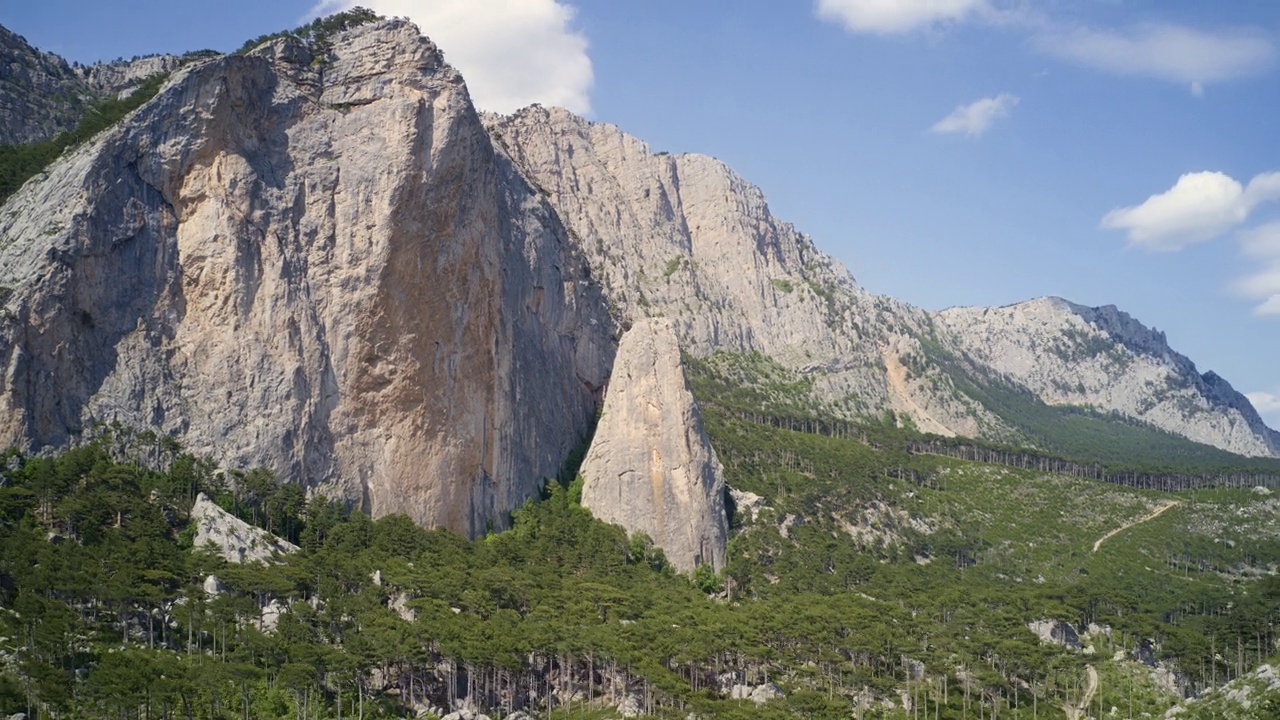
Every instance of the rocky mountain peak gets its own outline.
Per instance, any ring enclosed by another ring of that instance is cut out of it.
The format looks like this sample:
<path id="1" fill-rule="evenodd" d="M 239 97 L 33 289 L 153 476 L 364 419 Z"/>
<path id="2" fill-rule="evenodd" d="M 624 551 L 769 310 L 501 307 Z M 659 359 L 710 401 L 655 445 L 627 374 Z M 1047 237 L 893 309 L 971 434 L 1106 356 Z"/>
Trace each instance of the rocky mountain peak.
<path id="1" fill-rule="evenodd" d="M 93 92 L 61 57 L 35 49 L 21 36 L 0 25 L 0 144 L 24 144 L 44 141 L 75 126 L 83 110 L 94 96 Z"/>
<path id="2" fill-rule="evenodd" d="M 974 358 L 1034 392 L 1050 404 L 1084 406 L 1117 413 L 1188 438 L 1244 455 L 1271 456 L 1280 453 L 1280 436 L 1266 426 L 1248 400 L 1215 375 L 1200 375 L 1193 362 L 1170 348 L 1164 333 L 1148 327 L 1113 305 L 1089 308 L 1057 298 L 1041 298 L 1000 308 L 950 308 L 934 315 L 939 325 L 949 331 L 952 341 Z"/>
<path id="3" fill-rule="evenodd" d="M 553 210 L 490 143 L 457 72 L 444 63 L 439 50 L 406 21 L 390 20 L 345 31 L 318 49 L 292 38 L 275 39 L 249 52 L 180 69 L 155 98 L 116 127 L 66 156 L 11 198 L 0 221 L 0 283 L 12 288 L 0 327 L 0 355 L 6 359 L 0 425 L 4 443 L 33 448 L 64 445 L 94 421 L 115 421 L 178 436 L 190 450 L 234 467 L 262 466 L 378 515 L 402 511 L 421 523 L 474 534 L 506 523 L 506 513 L 532 495 L 588 431 L 611 360 L 614 326 L 602 297 Z"/>

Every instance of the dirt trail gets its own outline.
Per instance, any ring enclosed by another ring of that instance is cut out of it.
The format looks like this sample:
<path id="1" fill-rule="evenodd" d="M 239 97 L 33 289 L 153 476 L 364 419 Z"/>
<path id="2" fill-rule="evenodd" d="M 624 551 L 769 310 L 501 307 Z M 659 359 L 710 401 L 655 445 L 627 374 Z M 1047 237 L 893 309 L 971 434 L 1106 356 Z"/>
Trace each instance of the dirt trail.
<path id="1" fill-rule="evenodd" d="M 1068 720 L 1079 720 L 1084 717 L 1088 717 L 1088 709 L 1098 689 L 1099 677 L 1095 668 L 1091 665 L 1086 667 L 1087 677 L 1087 684 L 1083 696 L 1078 704 L 1064 703 L 1064 710 Z"/>
<path id="2" fill-rule="evenodd" d="M 1094 542 L 1091 552 L 1096 553 L 1104 542 L 1119 533 L 1133 526 L 1153 520 L 1168 510 L 1180 504 L 1180 501 L 1169 501 L 1148 515 L 1123 525 L 1117 528 L 1112 530 Z"/>

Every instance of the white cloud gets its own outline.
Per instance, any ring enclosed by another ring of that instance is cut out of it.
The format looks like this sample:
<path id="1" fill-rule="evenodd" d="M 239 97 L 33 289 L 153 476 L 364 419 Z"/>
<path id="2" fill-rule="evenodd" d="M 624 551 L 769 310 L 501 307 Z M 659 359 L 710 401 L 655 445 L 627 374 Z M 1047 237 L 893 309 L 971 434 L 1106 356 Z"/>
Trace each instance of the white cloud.
<path id="1" fill-rule="evenodd" d="M 961 20 L 989 10 L 988 0 L 817 0 L 816 11 L 820 19 L 841 24 L 851 33 L 902 34 L 918 29 Z"/>
<path id="2" fill-rule="evenodd" d="M 1256 176 L 1245 186 L 1222 172 L 1196 172 L 1182 175 L 1170 190 L 1151 196 L 1140 205 L 1115 209 L 1106 214 L 1100 223 L 1103 228 L 1126 230 L 1131 243 L 1155 251 L 1172 251 L 1219 236 L 1246 221 L 1251 211 L 1262 202 L 1280 199 L 1280 173 L 1267 173 Z"/>
<path id="3" fill-rule="evenodd" d="M 1280 260 L 1280 221 L 1275 221 L 1240 233 L 1242 250 L 1245 255 L 1256 258 Z"/>
<path id="4" fill-rule="evenodd" d="M 1211 32 L 1169 24 L 1146 24 L 1126 32 L 1107 31 L 1082 28 L 1067 32 L 1043 35 L 1034 40 L 1040 50 L 1094 69 L 1118 74 L 1150 77 L 1189 85 L 1193 94 L 1201 95 L 1206 84 L 1234 79 L 1266 70 L 1276 59 L 1276 48 L 1268 37 L 1256 31 L 1239 29 Z"/>
<path id="5" fill-rule="evenodd" d="M 1009 93 L 1002 93 L 994 97 L 981 99 L 970 104 L 958 106 L 953 112 L 933 125 L 931 130 L 936 133 L 962 133 L 972 137 L 981 136 L 996 120 L 1008 115 L 1013 107 L 1019 102 L 1019 98 Z"/>
<path id="6" fill-rule="evenodd" d="M 1235 281 L 1232 287 L 1238 294 L 1258 302 L 1253 311 L 1257 316 L 1280 316 L 1280 221 L 1274 222 L 1240 233 L 1242 254 L 1255 260 L 1255 271 Z"/>
<path id="7" fill-rule="evenodd" d="M 505 113 L 533 103 L 560 106 L 581 114 L 591 112 L 589 92 L 594 78 L 585 35 L 571 28 L 575 8 L 557 0 L 429 0 L 325 0 L 314 7 L 312 14 L 326 14 L 361 5 L 387 17 L 408 17 L 444 51 L 446 60 L 463 74 L 474 103 L 481 109 Z"/>
<path id="8" fill-rule="evenodd" d="M 1280 316 L 1280 294 L 1273 294 L 1266 300 L 1254 308 L 1254 314 L 1260 316 Z"/>
<path id="9" fill-rule="evenodd" d="M 1273 392 L 1260 391 L 1245 393 L 1250 402 L 1268 424 L 1272 427 L 1280 427 L 1280 390 Z"/>

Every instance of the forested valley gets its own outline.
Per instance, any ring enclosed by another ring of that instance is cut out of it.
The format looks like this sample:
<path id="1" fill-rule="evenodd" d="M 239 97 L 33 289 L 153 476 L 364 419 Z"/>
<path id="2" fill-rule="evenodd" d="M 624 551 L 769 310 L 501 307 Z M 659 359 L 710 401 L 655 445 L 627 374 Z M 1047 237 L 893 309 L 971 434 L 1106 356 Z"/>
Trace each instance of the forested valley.
<path id="1" fill-rule="evenodd" d="M 1197 510 L 1132 529 L 1130 540 L 1090 553 L 1086 539 L 1148 506 L 1148 494 L 1080 480 L 933 457 L 899 455 L 850 440 L 756 425 L 713 410 L 707 420 L 736 492 L 729 566 L 725 573 L 676 574 L 647 539 L 595 520 L 576 502 L 574 482 L 548 481 L 543 497 L 512 514 L 511 529 L 471 541 L 444 530 L 424 531 L 400 515 L 372 520 L 258 471 L 226 473 L 152 434 L 104 427 L 94 440 L 53 458 L 8 457 L 0 498 L 0 710 L 34 717 L 301 718 L 441 716 L 459 709 L 496 716 L 820 717 L 1063 718 L 1084 698 L 1094 666 L 1106 660 L 1104 682 L 1089 700 L 1101 706 L 1161 712 L 1178 698 L 1247 673 L 1275 652 L 1280 580 L 1251 571 L 1280 555 L 1275 530 L 1229 540 L 1180 527 L 1253 509 L 1261 495 L 1247 490 L 1203 491 L 1180 501 Z M 208 548 L 195 547 L 187 514 L 198 493 L 207 493 L 228 511 L 301 546 L 267 564 L 231 564 Z M 1029 624 L 1048 618 L 1095 631 L 1077 642 L 1043 642 Z M 1164 691 L 1150 677 L 1157 666 L 1177 683 Z"/>

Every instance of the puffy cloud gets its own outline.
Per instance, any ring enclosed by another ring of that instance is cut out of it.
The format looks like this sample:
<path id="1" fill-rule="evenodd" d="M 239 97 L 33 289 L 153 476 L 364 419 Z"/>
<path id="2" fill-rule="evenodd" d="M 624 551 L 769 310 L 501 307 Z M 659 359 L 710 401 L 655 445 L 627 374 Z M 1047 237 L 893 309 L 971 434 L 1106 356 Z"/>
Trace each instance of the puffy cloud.
<path id="1" fill-rule="evenodd" d="M 474 103 L 481 109 L 507 113 L 533 103 L 561 106 L 578 113 L 591 112 L 589 93 L 594 78 L 585 36 L 571 27 L 575 11 L 571 5 L 555 0 L 445 0 L 324 0 L 311 11 L 315 16 L 345 10 L 360 4 L 384 16 L 407 17 L 443 49 L 447 60 L 464 75 Z"/>
<path id="2" fill-rule="evenodd" d="M 954 22 L 990 9 L 987 0 L 817 0 L 816 11 L 820 19 L 841 24 L 851 33 L 899 34 L 947 22 Z"/>
<path id="3" fill-rule="evenodd" d="M 1115 209 L 1106 214 L 1100 223 L 1103 228 L 1126 230 L 1131 243 L 1154 251 L 1172 251 L 1219 236 L 1244 222 L 1257 205 L 1266 201 L 1280 199 L 1280 173 L 1267 173 L 1256 176 L 1245 186 L 1222 172 L 1196 172 L 1182 175 L 1170 190 L 1151 196 L 1140 205 Z"/>
<path id="4" fill-rule="evenodd" d="M 1233 284 L 1233 288 L 1238 294 L 1256 301 L 1260 301 L 1253 311 L 1256 316 L 1280 316 L 1280 222 L 1273 222 L 1240 234 L 1242 253 L 1259 262 L 1260 266 L 1254 272 L 1239 279 Z"/>
<path id="5" fill-rule="evenodd" d="M 1106 31 L 1082 28 L 1067 32 L 1039 36 L 1033 42 L 1043 52 L 1095 69 L 1118 74 L 1151 77 L 1189 85 L 1194 94 L 1201 95 L 1205 84 L 1238 78 L 1265 70 L 1275 61 L 1276 49 L 1268 37 L 1252 30 L 1231 30 L 1210 32 L 1169 24 L 1146 24 L 1127 32 Z"/>
<path id="6" fill-rule="evenodd" d="M 994 97 L 981 99 L 970 104 L 958 106 L 953 112 L 933 125 L 931 130 L 936 133 L 962 133 L 974 138 L 985 133 L 996 120 L 1006 116 L 1019 101 L 1017 97 L 1008 93 L 1002 93 Z"/>
<path id="7" fill-rule="evenodd" d="M 1280 427 L 1280 390 L 1273 392 L 1261 391 L 1244 393 L 1254 407 L 1269 425 L 1273 427 Z"/>

